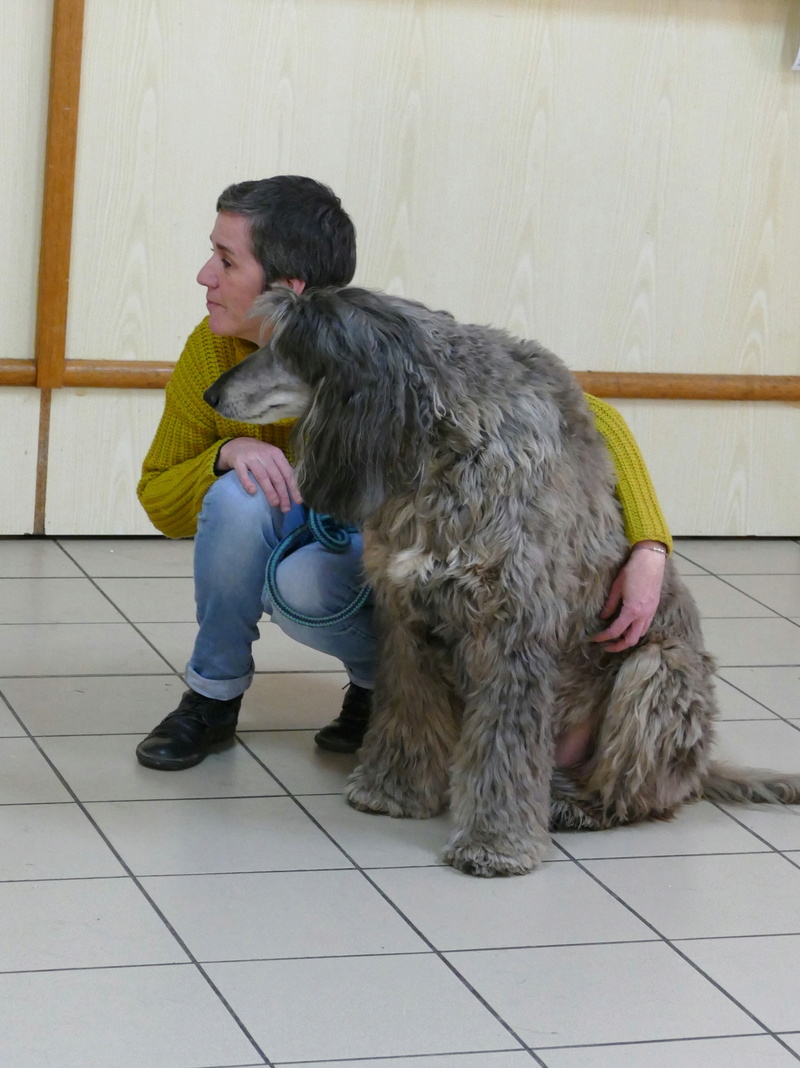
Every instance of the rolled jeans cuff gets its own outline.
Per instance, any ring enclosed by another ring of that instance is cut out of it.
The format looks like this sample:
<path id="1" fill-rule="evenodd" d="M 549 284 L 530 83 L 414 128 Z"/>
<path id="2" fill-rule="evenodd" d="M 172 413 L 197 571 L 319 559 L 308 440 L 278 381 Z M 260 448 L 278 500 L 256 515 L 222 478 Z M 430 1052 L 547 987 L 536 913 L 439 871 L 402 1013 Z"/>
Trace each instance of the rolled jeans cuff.
<path id="1" fill-rule="evenodd" d="M 184 676 L 186 684 L 194 691 L 212 699 L 224 701 L 231 700 L 243 694 L 250 687 L 254 674 L 254 665 L 248 674 L 239 678 L 232 679 L 212 680 L 206 679 L 197 674 L 192 668 L 190 664 L 187 664 Z"/>

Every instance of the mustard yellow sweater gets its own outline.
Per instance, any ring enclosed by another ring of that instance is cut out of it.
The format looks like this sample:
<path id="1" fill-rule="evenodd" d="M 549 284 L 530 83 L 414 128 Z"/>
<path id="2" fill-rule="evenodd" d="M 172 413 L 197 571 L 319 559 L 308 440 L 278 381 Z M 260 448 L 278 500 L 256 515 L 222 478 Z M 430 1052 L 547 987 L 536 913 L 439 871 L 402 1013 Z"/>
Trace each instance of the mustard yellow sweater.
<path id="1" fill-rule="evenodd" d="M 243 340 L 212 335 L 205 318 L 190 336 L 166 388 L 165 409 L 146 459 L 136 494 L 154 526 L 169 538 L 193 537 L 204 494 L 215 479 L 214 464 L 221 445 L 234 437 L 252 437 L 280 447 L 292 461 L 289 437 L 294 420 L 284 420 L 264 427 L 223 419 L 203 401 L 203 392 L 223 373 L 257 349 L 254 344 Z M 630 545 L 646 539 L 664 543 L 671 552 L 672 541 L 643 459 L 637 445 L 621 415 L 611 406 L 587 393 L 586 398 L 614 462 L 617 476 L 617 493 L 623 510 L 626 534 Z"/>

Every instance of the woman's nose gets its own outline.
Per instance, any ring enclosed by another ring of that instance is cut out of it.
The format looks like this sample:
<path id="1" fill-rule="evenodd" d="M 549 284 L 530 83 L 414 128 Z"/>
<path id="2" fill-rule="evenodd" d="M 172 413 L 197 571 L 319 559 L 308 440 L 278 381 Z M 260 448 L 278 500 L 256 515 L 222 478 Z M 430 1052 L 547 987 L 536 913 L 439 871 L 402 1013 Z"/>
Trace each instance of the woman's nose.
<path id="1" fill-rule="evenodd" d="M 209 259 L 203 266 L 198 273 L 196 279 L 199 285 L 212 289 L 215 284 L 215 277 L 211 263 L 211 259 Z"/>

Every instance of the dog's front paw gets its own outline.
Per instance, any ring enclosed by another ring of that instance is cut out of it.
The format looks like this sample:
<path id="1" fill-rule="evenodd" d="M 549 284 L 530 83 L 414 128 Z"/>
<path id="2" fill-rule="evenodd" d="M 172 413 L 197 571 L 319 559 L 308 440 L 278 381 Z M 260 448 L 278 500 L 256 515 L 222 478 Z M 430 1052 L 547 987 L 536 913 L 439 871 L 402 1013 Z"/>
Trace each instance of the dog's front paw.
<path id="1" fill-rule="evenodd" d="M 420 795 L 396 783 L 390 787 L 386 779 L 379 785 L 363 766 L 356 768 L 350 777 L 344 791 L 345 800 L 353 807 L 361 811 L 387 814 L 392 817 L 400 818 L 427 819 L 437 815 L 445 806 L 445 801 L 440 797 Z"/>
<path id="2" fill-rule="evenodd" d="M 482 841 L 464 841 L 455 836 L 446 846 L 443 852 L 443 860 L 466 874 L 481 877 L 508 876 L 526 874 L 538 866 L 546 849 L 534 843 L 528 843 L 516 845 L 505 839 L 488 844 Z"/>

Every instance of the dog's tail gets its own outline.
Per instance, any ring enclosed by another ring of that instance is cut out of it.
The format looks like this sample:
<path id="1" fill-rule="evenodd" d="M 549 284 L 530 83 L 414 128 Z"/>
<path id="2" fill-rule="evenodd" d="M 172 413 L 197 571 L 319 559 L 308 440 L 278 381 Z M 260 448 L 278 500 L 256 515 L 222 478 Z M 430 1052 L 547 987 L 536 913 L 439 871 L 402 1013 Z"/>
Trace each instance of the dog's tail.
<path id="1" fill-rule="evenodd" d="M 800 804 L 800 775 L 737 767 L 719 762 L 711 762 L 703 778 L 702 787 L 702 797 L 707 800 L 728 803 Z"/>

